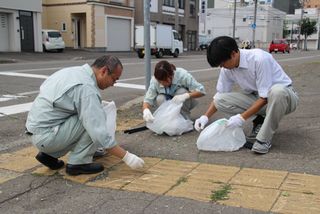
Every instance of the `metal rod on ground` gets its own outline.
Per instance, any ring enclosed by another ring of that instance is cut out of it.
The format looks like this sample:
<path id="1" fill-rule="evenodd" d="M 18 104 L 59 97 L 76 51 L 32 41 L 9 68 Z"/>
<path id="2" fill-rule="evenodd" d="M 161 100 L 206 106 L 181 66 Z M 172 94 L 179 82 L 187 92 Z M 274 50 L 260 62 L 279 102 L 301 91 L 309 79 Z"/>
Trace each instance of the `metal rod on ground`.
<path id="1" fill-rule="evenodd" d="M 235 39 L 235 30 L 236 26 L 235 28 L 236 24 L 236 1 L 238 0 L 234 0 L 234 8 L 233 23 L 233 39 Z"/>
<path id="2" fill-rule="evenodd" d="M 145 80 L 145 86 L 146 86 L 145 90 L 147 91 L 149 87 L 151 76 L 151 58 L 150 39 L 150 0 L 144 0 L 144 43 L 145 67 L 145 75 L 146 73 Z"/>
<path id="3" fill-rule="evenodd" d="M 255 48 L 255 38 L 256 24 L 257 9 L 257 0 L 255 0 L 254 3 L 255 3 L 254 10 L 254 18 L 253 25 L 252 29 L 253 28 L 252 43 L 252 48 Z"/>

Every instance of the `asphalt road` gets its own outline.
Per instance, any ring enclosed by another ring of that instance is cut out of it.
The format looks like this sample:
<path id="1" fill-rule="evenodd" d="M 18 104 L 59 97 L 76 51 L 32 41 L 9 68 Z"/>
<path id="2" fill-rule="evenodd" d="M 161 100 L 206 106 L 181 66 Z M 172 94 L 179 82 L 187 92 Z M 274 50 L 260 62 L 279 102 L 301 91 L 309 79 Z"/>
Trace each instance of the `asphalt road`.
<path id="1" fill-rule="evenodd" d="M 273 149 L 266 155 L 262 156 L 254 155 L 248 150 L 242 150 L 232 153 L 222 153 L 198 152 L 195 145 L 195 140 L 199 134 L 194 131 L 178 137 L 157 136 L 149 131 L 140 132 L 129 136 L 118 133 L 117 138 L 120 144 L 133 153 L 147 157 L 158 157 L 163 158 L 252 168 L 282 170 L 301 173 L 320 175 L 319 160 L 320 145 L 319 136 L 319 86 L 320 51 L 315 51 L 302 52 L 296 51 L 289 54 L 272 54 L 285 69 L 294 81 L 294 86 L 300 94 L 301 100 L 298 110 L 283 120 L 274 140 Z M 4 213 L 33 213 L 33 211 L 47 213 L 84 213 L 88 212 L 105 213 L 246 213 L 261 213 L 258 211 L 232 207 L 211 203 L 204 203 L 188 199 L 160 196 L 149 194 L 88 187 L 66 181 L 58 177 L 35 177 L 31 175 L 24 175 L 18 179 L 6 183 L 1 186 L 0 193 L 0 209 Z M 9 153 L 25 146 L 30 146 L 30 142 L 23 133 L 28 104 L 32 102 L 38 93 L 39 87 L 46 77 L 60 68 L 92 62 L 92 56 L 83 61 L 81 57 L 65 54 L 65 59 L 45 58 L 36 54 L 27 58 L 11 64 L 0 64 L 0 127 L 0 153 Z M 119 57 L 124 64 L 124 72 L 119 87 L 114 87 L 101 92 L 104 100 L 114 100 L 118 106 L 143 95 L 145 79 L 144 60 L 124 55 Z M 187 55 L 175 59 L 171 57 L 164 58 L 179 67 L 183 67 L 191 72 L 199 82 L 204 83 L 209 95 L 199 99 L 201 104 L 191 115 L 196 118 L 204 112 L 214 92 L 214 88 L 218 74 L 218 70 L 209 67 L 204 54 Z M 131 110 L 136 113 L 140 111 L 140 107 L 134 106 Z M 152 59 L 152 67 L 160 60 Z M 217 119 L 221 115 L 217 115 L 212 119 Z"/>

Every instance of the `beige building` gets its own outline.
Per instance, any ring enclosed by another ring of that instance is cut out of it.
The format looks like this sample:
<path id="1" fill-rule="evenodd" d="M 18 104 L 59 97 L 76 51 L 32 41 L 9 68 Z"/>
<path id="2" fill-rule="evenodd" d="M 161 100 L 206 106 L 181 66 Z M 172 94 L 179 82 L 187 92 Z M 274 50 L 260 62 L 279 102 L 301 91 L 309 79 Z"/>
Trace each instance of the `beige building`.
<path id="1" fill-rule="evenodd" d="M 39 52 L 42 51 L 41 34 L 41 13 L 42 9 L 41 4 L 41 0 L 30 0 L 26 1 L 16 0 L 1 0 L 0 3 L 0 52 L 5 51 L 11 51 L 15 52 L 26 51 L 31 52 L 35 51 Z"/>
<path id="2" fill-rule="evenodd" d="M 42 27 L 44 29 L 53 29 L 60 30 L 66 45 L 66 47 L 92 49 L 105 51 L 128 51 L 132 50 L 134 43 L 133 28 L 134 30 L 134 0 L 42 0 L 43 4 Z"/>
<path id="3" fill-rule="evenodd" d="M 150 0 L 150 22 L 171 25 L 179 32 L 182 37 L 183 42 L 184 46 L 187 50 L 195 50 L 199 44 L 197 44 L 198 38 L 198 18 L 199 0 Z M 143 0 L 135 1 L 135 25 L 144 25 L 144 13 Z"/>
<path id="4" fill-rule="evenodd" d="M 320 0 L 307 0 L 307 1 L 305 0 L 304 3 L 304 8 L 320 8 Z"/>

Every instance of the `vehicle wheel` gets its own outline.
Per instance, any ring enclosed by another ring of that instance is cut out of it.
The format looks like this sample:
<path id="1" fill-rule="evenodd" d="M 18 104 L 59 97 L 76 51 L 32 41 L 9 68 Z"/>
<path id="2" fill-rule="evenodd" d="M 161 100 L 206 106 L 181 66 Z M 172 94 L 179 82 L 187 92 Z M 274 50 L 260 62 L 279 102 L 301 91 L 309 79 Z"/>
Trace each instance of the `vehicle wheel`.
<path id="1" fill-rule="evenodd" d="M 176 49 L 173 54 L 173 57 L 176 58 L 179 56 L 179 51 L 180 50 Z"/>
<path id="2" fill-rule="evenodd" d="M 272 53 L 272 51 L 269 51 L 269 53 Z"/>
<path id="3" fill-rule="evenodd" d="M 142 52 L 138 52 L 138 57 L 140 58 L 144 58 L 144 54 Z"/>
<path id="4" fill-rule="evenodd" d="M 286 52 L 284 49 L 283 51 L 284 55 Z"/>
<path id="5" fill-rule="evenodd" d="M 162 58 L 163 56 L 164 55 L 162 50 L 159 50 L 156 54 L 157 59 L 158 58 Z"/>
<path id="6" fill-rule="evenodd" d="M 47 50 L 44 44 L 43 46 L 43 52 L 47 52 Z"/>

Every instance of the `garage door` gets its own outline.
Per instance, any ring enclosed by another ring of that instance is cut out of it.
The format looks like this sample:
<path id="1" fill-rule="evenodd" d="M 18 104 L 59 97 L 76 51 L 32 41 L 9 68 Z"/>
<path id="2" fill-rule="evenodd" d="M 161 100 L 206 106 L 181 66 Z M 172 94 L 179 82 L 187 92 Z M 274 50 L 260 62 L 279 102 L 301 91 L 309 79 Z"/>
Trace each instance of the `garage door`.
<path id="1" fill-rule="evenodd" d="M 9 51 L 9 36 L 8 19 L 8 15 L 5 13 L 0 13 L 0 46 L 0 51 Z"/>
<path id="2" fill-rule="evenodd" d="M 130 51 L 131 33 L 131 20 L 107 17 L 106 23 L 107 27 L 106 26 L 107 33 L 106 31 L 107 39 L 107 51 Z"/>

